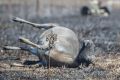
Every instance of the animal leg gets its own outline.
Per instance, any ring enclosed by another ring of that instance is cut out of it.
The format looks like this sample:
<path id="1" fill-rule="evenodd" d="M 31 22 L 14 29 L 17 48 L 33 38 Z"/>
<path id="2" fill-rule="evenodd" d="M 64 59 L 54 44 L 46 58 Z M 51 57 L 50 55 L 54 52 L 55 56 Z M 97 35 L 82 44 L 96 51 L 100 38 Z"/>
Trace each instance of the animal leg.
<path id="1" fill-rule="evenodd" d="M 36 48 L 28 46 L 14 47 L 16 46 L 5 46 L 4 45 L 3 50 L 22 50 L 27 51 L 33 54 L 34 55 L 38 55 L 36 56 L 40 55 L 40 51 L 38 51 L 38 48 Z"/>
<path id="2" fill-rule="evenodd" d="M 22 47 L 24 46 L 21 47 L 9 46 L 5 46 L 4 45 L 3 50 L 22 50 L 27 51 L 33 54 L 34 55 L 36 55 L 39 59 L 39 61 L 26 61 L 22 64 L 27 65 L 34 65 L 34 64 L 46 66 L 47 64 L 47 62 L 45 58 L 42 53 L 37 49 L 39 48 L 28 47 L 30 46 L 26 46 Z"/>
<path id="3" fill-rule="evenodd" d="M 3 50 L 21 50 L 21 48 L 20 47 L 10 46 L 5 46 L 4 45 Z"/>
<path id="4" fill-rule="evenodd" d="M 17 22 L 24 23 L 31 25 L 34 27 L 41 29 L 42 28 L 47 29 L 58 26 L 55 24 L 50 23 L 46 24 L 41 24 L 33 23 L 23 19 L 16 17 L 15 18 L 14 16 L 13 21 Z"/>
<path id="5" fill-rule="evenodd" d="M 48 64 L 46 62 L 42 61 L 38 60 L 40 61 L 26 61 L 22 64 L 27 65 L 41 65 L 46 66 Z"/>
<path id="6" fill-rule="evenodd" d="M 49 44 L 43 45 L 38 45 L 30 41 L 30 40 L 23 37 L 21 37 L 19 38 L 20 42 L 25 43 L 32 46 L 37 48 L 41 50 L 45 50 L 46 51 L 51 49 L 53 47 L 48 45 Z"/>

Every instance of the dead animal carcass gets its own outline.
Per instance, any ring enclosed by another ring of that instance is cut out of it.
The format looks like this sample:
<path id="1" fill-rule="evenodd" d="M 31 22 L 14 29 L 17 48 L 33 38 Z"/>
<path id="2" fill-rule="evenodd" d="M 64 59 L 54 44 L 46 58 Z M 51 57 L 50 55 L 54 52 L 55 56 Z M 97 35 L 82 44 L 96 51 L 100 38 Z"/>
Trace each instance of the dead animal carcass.
<path id="1" fill-rule="evenodd" d="M 85 16 L 89 15 L 102 16 L 106 17 L 110 15 L 111 12 L 110 7 L 111 7 L 110 4 L 108 8 L 108 5 L 103 6 L 101 1 L 95 0 L 94 0 L 90 2 L 90 5 L 84 6 L 82 7 L 80 11 L 81 13 L 81 15 Z"/>
<path id="2" fill-rule="evenodd" d="M 4 49 L 10 49 L 14 50 L 17 49 L 28 51 L 35 55 L 39 57 L 39 62 L 37 63 L 44 65 L 48 65 L 50 58 L 50 65 L 55 66 L 60 66 L 64 65 L 68 67 L 75 67 L 79 66 L 82 62 L 86 62 L 86 65 L 90 63 L 90 59 L 86 56 L 89 55 L 89 50 L 93 44 L 94 43 L 90 40 L 83 40 L 80 44 L 77 35 L 71 30 L 65 27 L 60 26 L 55 24 L 38 24 L 34 23 L 18 18 L 14 18 L 13 20 L 17 22 L 26 23 L 32 25 L 32 26 L 40 29 L 42 28 L 46 29 L 40 36 L 40 44 L 36 44 L 30 41 L 30 40 L 23 37 L 21 37 L 19 38 L 20 42 L 24 43 L 30 46 L 19 47 L 9 46 L 5 46 Z"/>

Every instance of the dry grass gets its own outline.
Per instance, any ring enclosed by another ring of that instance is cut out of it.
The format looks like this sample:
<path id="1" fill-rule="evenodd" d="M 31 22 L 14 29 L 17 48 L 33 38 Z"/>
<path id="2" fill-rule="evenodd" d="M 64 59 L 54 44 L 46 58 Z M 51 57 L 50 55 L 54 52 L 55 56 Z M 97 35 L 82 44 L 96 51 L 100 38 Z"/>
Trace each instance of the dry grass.
<path id="1" fill-rule="evenodd" d="M 95 62 L 94 60 L 95 65 L 94 68 L 102 69 L 103 71 L 108 72 L 102 77 L 97 78 L 92 76 L 90 77 L 91 79 L 89 80 L 94 80 L 92 79 L 96 80 L 100 80 L 98 79 L 105 80 L 119 80 L 120 78 L 120 54 L 113 55 L 109 54 L 105 56 L 100 56 L 96 57 Z"/>
<path id="2" fill-rule="evenodd" d="M 73 80 L 77 79 L 84 80 L 119 80 L 120 78 L 120 54 L 113 55 L 109 54 L 107 54 L 103 56 L 103 55 L 96 56 L 95 60 L 94 61 L 94 65 L 89 65 L 91 66 L 87 67 L 82 66 L 80 69 L 76 68 L 57 67 L 56 68 L 52 67 L 48 70 L 48 68 L 43 67 L 39 67 L 35 65 L 29 66 L 21 66 L 15 67 L 17 66 L 13 66 L 9 65 L 14 63 L 13 62 L 9 63 L 7 61 L 7 63 L 3 61 L 0 61 L 1 65 L 0 66 L 0 73 L 1 71 L 0 75 L 3 75 L 5 76 L 3 77 L 7 77 L 12 79 L 16 79 L 16 75 L 17 75 L 19 79 L 24 79 L 26 80 L 26 76 L 27 77 L 31 79 L 39 80 L 41 77 L 41 79 L 44 78 L 45 80 L 50 79 L 61 79 L 65 80 L 68 79 Z M 10 75 L 8 76 L 4 75 L 5 74 Z M 14 73 L 14 75 L 11 74 Z"/>

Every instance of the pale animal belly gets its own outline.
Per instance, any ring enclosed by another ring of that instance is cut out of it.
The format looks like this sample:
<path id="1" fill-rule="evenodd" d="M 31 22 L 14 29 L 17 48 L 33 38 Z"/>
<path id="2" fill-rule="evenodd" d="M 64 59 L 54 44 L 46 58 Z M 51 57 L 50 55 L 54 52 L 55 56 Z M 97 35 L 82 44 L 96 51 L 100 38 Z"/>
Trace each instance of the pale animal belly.
<path id="1" fill-rule="evenodd" d="M 68 56 L 74 60 L 77 56 L 79 51 L 79 41 L 75 33 L 71 30 L 67 28 L 63 27 L 55 27 L 50 29 L 49 29 L 43 32 L 43 35 L 42 33 L 41 37 L 43 44 L 47 44 L 49 43 L 45 40 L 47 35 L 51 33 L 51 31 L 55 34 L 57 34 L 57 39 L 54 44 L 55 44 L 55 45 L 54 49 L 58 51 L 59 53 L 56 54 L 59 55 L 63 54 L 67 56 Z"/>

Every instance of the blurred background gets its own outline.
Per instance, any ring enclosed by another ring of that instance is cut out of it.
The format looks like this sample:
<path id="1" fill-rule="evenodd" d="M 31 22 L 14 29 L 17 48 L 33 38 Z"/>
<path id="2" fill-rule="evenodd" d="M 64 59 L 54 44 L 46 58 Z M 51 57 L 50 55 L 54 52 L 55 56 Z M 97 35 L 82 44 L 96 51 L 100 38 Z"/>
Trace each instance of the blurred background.
<path id="1" fill-rule="evenodd" d="M 26 0 L 2 0 L 1 2 L 0 0 L 1 12 L 6 13 L 6 15 L 13 15 L 25 18 L 32 17 L 40 16 L 41 17 L 50 17 L 61 16 L 71 14 L 75 14 L 79 13 L 79 10 L 82 3 L 83 5 L 83 1 L 85 0 L 72 0 L 74 1 L 66 0 L 28 0 L 30 1 Z"/>
<path id="2" fill-rule="evenodd" d="M 0 0 L 0 17 L 10 17 L 12 14 L 12 16 L 16 16 L 27 19 L 28 18 L 43 17 L 58 17 L 72 15 L 79 15 L 80 13 L 81 6 L 85 5 L 89 5 L 92 0 Z M 120 6 L 120 0 L 98 0 L 103 2 L 101 3 L 104 5 L 111 6 L 112 8 L 116 7 L 114 8 L 119 8 Z"/>

